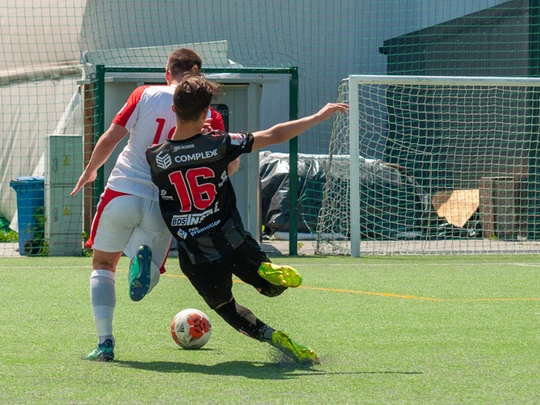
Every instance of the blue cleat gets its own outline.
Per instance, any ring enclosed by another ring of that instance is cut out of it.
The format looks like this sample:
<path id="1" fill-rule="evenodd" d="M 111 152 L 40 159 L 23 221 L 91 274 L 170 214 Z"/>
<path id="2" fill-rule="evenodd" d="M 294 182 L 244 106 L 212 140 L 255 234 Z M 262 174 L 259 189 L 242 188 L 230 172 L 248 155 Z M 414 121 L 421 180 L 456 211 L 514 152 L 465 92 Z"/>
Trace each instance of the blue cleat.
<path id="1" fill-rule="evenodd" d="M 144 245 L 138 248 L 138 250 L 135 256 L 131 261 L 129 269 L 129 292 L 130 298 L 134 301 L 141 301 L 150 289 L 151 275 L 151 269 L 152 251 L 148 246 Z"/>
<path id="2" fill-rule="evenodd" d="M 112 339 L 106 339 L 103 343 L 98 345 L 96 349 L 86 356 L 86 360 L 105 362 L 109 362 L 114 360 L 114 344 Z"/>

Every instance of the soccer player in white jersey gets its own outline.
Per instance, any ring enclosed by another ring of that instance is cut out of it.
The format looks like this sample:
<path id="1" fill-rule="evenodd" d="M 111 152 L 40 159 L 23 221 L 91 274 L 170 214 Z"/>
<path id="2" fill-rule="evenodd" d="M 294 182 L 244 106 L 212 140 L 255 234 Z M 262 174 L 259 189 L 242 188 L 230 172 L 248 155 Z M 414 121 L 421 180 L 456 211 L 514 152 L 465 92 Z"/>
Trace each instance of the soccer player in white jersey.
<path id="1" fill-rule="evenodd" d="M 158 190 L 151 180 L 149 167 L 145 157 L 147 147 L 162 142 L 171 136 L 175 128 L 176 118 L 172 108 L 172 99 L 175 88 L 186 72 L 200 74 L 202 60 L 196 52 L 185 48 L 174 51 L 168 58 L 165 77 L 168 85 L 141 86 L 134 90 L 123 107 L 114 118 L 109 128 L 100 138 L 95 147 L 89 162 L 71 194 L 75 194 L 86 184 L 96 179 L 98 170 L 107 160 L 120 141 L 130 132 L 128 143 L 119 156 L 98 204 L 89 239 L 85 245 L 93 250 L 92 272 L 90 279 L 90 296 L 98 337 L 98 347 L 85 357 L 89 360 L 112 361 L 114 357 L 113 316 L 116 303 L 115 276 L 116 266 L 123 252 L 131 260 L 129 275 L 129 292 L 132 300 L 138 301 L 151 291 L 158 282 L 160 273 L 164 272 L 164 266 L 172 241 L 171 236 L 160 214 L 158 203 Z M 223 121 L 218 113 L 213 110 L 211 119 L 205 123 L 214 129 L 223 129 Z"/>

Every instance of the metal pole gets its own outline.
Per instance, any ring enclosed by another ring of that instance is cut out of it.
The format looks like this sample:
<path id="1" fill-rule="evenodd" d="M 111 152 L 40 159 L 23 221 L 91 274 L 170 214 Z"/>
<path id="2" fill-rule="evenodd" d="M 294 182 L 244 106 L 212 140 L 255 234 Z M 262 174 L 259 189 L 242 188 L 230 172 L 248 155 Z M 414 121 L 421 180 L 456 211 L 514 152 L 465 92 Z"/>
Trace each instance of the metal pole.
<path id="1" fill-rule="evenodd" d="M 96 103 L 97 109 L 96 126 L 96 130 L 94 134 L 94 145 L 96 144 L 99 138 L 105 131 L 105 125 L 104 121 L 105 113 L 105 75 L 106 69 L 104 65 L 96 65 Z M 99 196 L 103 191 L 105 186 L 104 167 L 102 166 L 98 171 L 98 173 L 95 184 L 96 190 L 97 191 L 94 195 L 94 206 L 96 206 L 99 201 Z"/>
<path id="2" fill-rule="evenodd" d="M 356 258 L 360 257 L 360 185 L 359 162 L 359 113 L 358 109 L 359 103 L 359 86 L 357 81 L 350 76 L 349 79 L 349 102 L 351 107 L 349 110 L 349 134 L 350 156 L 350 210 L 350 234 L 351 256 Z"/>
<path id="3" fill-rule="evenodd" d="M 289 256 L 296 256 L 298 247 L 298 139 L 295 137 L 289 141 L 289 151 L 290 169 L 289 178 L 290 204 L 289 227 Z M 298 89 L 299 85 L 298 72 L 298 67 L 291 67 L 291 76 L 289 96 L 290 100 L 290 120 L 298 119 Z"/>
<path id="4" fill-rule="evenodd" d="M 529 160 L 527 200 L 528 204 L 527 227 L 527 239 L 534 240 L 540 239 L 540 210 L 538 205 L 540 196 L 540 153 L 539 149 L 540 145 L 539 123 L 540 105 L 540 94 L 537 88 L 533 87 L 530 90 L 530 110 L 529 114 L 530 126 L 530 131 Z M 540 76 L 540 0 L 529 0 L 529 75 L 536 77 Z"/>

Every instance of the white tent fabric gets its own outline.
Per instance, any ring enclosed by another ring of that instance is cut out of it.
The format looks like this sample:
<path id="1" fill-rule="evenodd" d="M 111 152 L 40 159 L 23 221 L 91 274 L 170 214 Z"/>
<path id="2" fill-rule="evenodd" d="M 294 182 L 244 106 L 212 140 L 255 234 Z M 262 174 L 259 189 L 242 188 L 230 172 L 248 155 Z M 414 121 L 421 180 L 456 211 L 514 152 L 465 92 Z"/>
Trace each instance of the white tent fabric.
<path id="1" fill-rule="evenodd" d="M 36 169 L 45 151 L 47 135 L 59 130 L 58 123 L 67 116 L 63 113 L 78 90 L 77 80 L 81 78 L 79 36 L 86 4 L 86 0 L 40 0 L 23 0 L 15 2 L 8 0 L 0 0 L 0 116 L 0 132 L 2 143 L 0 166 L 0 215 L 10 220 L 16 211 L 16 194 L 8 184 L 17 177 L 31 175 L 43 169 Z M 67 119 L 61 125 L 67 133 L 82 133 L 82 120 Z"/>
<path id="2" fill-rule="evenodd" d="M 39 0 L 19 0 L 15 2 L 11 0 L 0 0 L 0 14 L 1 18 L 0 31 L 0 75 L 5 75 L 5 71 L 11 71 L 23 68 L 32 71 L 40 71 L 52 66 L 71 64 L 75 61 L 78 62 L 80 53 L 78 37 L 81 29 L 86 0 Z"/>
<path id="3" fill-rule="evenodd" d="M 67 105 L 52 135 L 75 134 L 82 136 L 82 127 L 80 124 L 82 121 L 82 110 L 80 106 L 81 102 L 80 86 L 78 86 L 76 91 Z M 46 168 L 46 160 L 45 153 L 42 153 L 36 166 L 31 174 L 33 176 L 45 176 Z M 10 227 L 12 230 L 18 232 L 18 222 L 17 209 L 11 220 Z M 33 152 L 39 153 L 38 149 Z M 2 184 L 0 181 L 0 187 Z"/>
<path id="4" fill-rule="evenodd" d="M 37 81 L 21 82 L 11 86 L 0 87 L 0 100 L 9 100 L 9 102 L 2 102 L 0 110 L 0 122 L 2 126 L 2 145 L 0 163 L 0 215 L 11 220 L 16 210 L 16 193 L 9 185 L 11 181 L 19 177 L 32 175 L 36 174 L 36 168 L 42 156 L 46 151 L 46 136 L 61 131 L 68 134 L 82 134 L 82 113 L 80 108 L 72 103 L 73 95 L 78 92 L 77 81 L 81 76 L 63 78 L 56 81 Z M 66 106 L 73 109 L 71 115 L 65 115 Z"/>

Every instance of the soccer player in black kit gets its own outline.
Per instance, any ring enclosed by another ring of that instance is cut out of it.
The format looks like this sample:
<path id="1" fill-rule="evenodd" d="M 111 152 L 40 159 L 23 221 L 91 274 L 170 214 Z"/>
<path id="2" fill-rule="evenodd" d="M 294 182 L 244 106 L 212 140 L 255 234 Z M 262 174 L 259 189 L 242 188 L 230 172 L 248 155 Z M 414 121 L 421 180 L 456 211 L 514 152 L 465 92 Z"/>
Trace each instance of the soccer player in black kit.
<path id="1" fill-rule="evenodd" d="M 293 267 L 274 265 L 260 246 L 244 228 L 236 204 L 236 195 L 228 178 L 227 165 L 242 154 L 252 152 L 272 144 L 285 142 L 319 123 L 328 119 L 336 112 L 347 113 L 348 105 L 340 103 L 329 103 L 315 114 L 298 120 L 278 124 L 269 129 L 252 133 L 228 133 L 217 131 L 205 135 L 201 133 L 213 95 L 219 92 L 218 86 L 202 77 L 187 75 L 178 86 L 173 96 L 173 106 L 177 119 L 177 125 L 172 138 L 149 148 L 146 153 L 151 170 L 152 180 L 160 190 L 160 209 L 165 222 L 178 243 L 178 252 L 181 269 L 208 305 L 230 325 L 240 332 L 250 337 L 270 344 L 302 363 L 318 363 L 319 359 L 316 353 L 308 347 L 295 342 L 284 332 L 272 328 L 261 321 L 248 309 L 237 303 L 232 293 L 232 274 L 251 285 L 264 295 L 270 297 L 278 296 L 289 287 L 298 287 L 303 279 Z"/>

